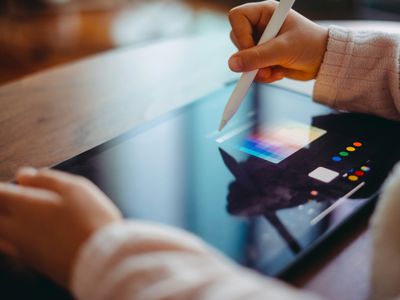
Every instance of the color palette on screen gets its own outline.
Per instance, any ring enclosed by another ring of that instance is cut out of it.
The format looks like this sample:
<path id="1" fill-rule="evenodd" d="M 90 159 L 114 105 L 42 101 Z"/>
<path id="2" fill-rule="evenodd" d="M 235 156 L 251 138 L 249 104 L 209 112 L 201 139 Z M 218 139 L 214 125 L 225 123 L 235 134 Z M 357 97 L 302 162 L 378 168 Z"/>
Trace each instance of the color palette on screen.
<path id="1" fill-rule="evenodd" d="M 276 164 L 280 162 L 317 139 L 326 133 L 326 131 L 318 128 L 291 121 L 286 121 L 271 125 L 256 134 L 252 134 L 246 138 L 240 148 L 240 150 L 246 153 L 260 158 Z"/>
<path id="2" fill-rule="evenodd" d="M 356 182 L 360 180 L 371 170 L 369 166 L 365 165 L 364 165 L 357 169 L 350 169 L 347 173 L 342 176 L 348 179 L 348 180 L 352 182 Z"/>
<path id="3" fill-rule="evenodd" d="M 340 162 L 345 158 L 346 158 L 352 154 L 357 151 L 357 148 L 361 148 L 363 145 L 364 144 L 358 141 L 356 141 L 352 143 L 353 144 L 348 146 L 343 150 L 341 151 L 337 154 L 333 156 L 332 156 L 331 160 L 335 162 Z"/>

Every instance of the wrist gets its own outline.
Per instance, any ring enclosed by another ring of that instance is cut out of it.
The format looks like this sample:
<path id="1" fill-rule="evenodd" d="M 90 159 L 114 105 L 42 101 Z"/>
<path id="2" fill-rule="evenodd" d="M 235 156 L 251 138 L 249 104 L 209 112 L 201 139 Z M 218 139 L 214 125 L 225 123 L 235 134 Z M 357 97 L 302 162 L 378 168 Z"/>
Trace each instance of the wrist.
<path id="1" fill-rule="evenodd" d="M 329 29 L 325 27 L 318 25 L 317 36 L 316 34 L 317 38 L 316 46 L 317 44 L 316 62 L 315 66 L 316 66 L 314 75 L 314 79 L 316 79 L 324 59 L 325 54 L 327 50 L 327 48 L 329 37 Z"/>
<path id="2" fill-rule="evenodd" d="M 106 230 L 106 228 L 118 226 L 123 223 L 123 219 L 119 216 L 117 216 L 113 219 L 109 220 L 91 228 L 84 237 L 82 237 L 73 252 L 71 256 L 69 267 L 67 269 L 67 281 L 61 285 L 67 287 L 67 288 L 71 286 L 71 282 L 75 265 L 76 265 L 83 248 L 85 248 L 85 245 L 89 243 L 90 240 L 94 239 L 95 236 L 101 234 L 99 233 Z"/>

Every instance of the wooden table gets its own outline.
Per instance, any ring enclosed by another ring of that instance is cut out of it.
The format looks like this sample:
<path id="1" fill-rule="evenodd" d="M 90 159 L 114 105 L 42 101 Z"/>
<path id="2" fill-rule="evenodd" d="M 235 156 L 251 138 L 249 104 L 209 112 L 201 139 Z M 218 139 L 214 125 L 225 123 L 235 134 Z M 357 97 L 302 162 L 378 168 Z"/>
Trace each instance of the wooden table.
<path id="1" fill-rule="evenodd" d="M 171 40 L 139 48 L 128 48 L 111 52 L 62 67 L 46 71 L 0 88 L 0 103 L 2 108 L 0 112 L 1 157 L 0 176 L 2 180 L 11 180 L 16 169 L 24 164 L 39 167 L 49 166 L 74 156 L 160 115 L 174 108 L 190 102 L 210 92 L 236 76 L 229 72 L 225 62 L 234 50 L 225 31 L 219 34 Z M 293 283 L 299 286 L 316 292 L 330 299 L 363 299 L 367 298 L 370 255 L 370 243 L 369 234 L 364 223 L 355 230 L 349 229 L 348 237 L 340 241 L 326 253 L 321 253 L 317 261 L 305 269 L 303 275 L 293 279 Z M 309 90 L 309 83 L 302 87 Z"/>

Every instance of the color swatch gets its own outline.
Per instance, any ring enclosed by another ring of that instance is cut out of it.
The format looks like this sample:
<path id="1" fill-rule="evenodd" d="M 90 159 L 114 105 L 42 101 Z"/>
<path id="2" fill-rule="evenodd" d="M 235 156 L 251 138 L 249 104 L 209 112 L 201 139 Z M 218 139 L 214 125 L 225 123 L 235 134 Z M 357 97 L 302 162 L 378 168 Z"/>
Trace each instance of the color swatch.
<path id="1" fill-rule="evenodd" d="M 260 158 L 276 164 L 282 161 L 302 148 L 319 138 L 326 133 L 326 131 L 318 128 L 291 121 L 286 121 L 278 124 L 274 124 L 262 129 L 259 134 L 253 134 L 247 137 L 244 142 L 240 147 L 240 150 L 246 153 Z"/>
<path id="2" fill-rule="evenodd" d="M 351 146 L 348 146 L 344 149 L 346 150 L 341 151 L 336 155 L 332 156 L 331 160 L 335 162 L 340 162 L 345 158 L 357 151 L 357 148 L 359 148 L 363 146 L 363 143 L 362 143 L 358 141 L 354 141 Z"/>
<path id="3" fill-rule="evenodd" d="M 358 169 L 354 169 L 354 168 L 347 171 L 348 172 L 344 174 L 343 177 L 348 179 L 349 181 L 354 182 L 358 181 L 359 180 L 365 176 L 371 169 L 368 165 L 363 165 Z"/>

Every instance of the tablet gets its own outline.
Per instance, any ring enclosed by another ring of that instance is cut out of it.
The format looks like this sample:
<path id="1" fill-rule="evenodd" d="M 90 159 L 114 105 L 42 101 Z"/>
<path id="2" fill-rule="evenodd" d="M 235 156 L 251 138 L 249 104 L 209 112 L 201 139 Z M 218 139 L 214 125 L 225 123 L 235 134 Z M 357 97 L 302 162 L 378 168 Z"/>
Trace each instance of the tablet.
<path id="1" fill-rule="evenodd" d="M 230 84 L 208 96 L 163 116 L 57 166 L 56 168 L 87 177 L 100 187 L 118 206 L 126 218 L 149 220 L 182 228 L 196 235 L 239 263 L 268 275 L 277 276 L 316 244 L 331 234 L 360 209 L 375 199 L 384 180 L 400 156 L 399 123 L 368 115 L 338 112 L 313 102 L 310 97 L 270 85 L 254 84 L 238 112 L 221 133 L 217 131 L 222 112 L 234 86 Z"/>

